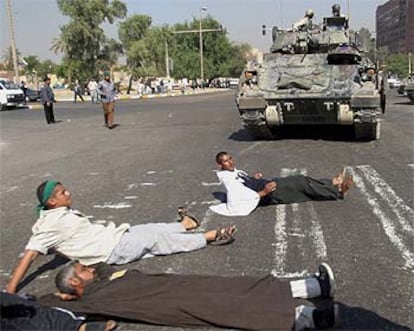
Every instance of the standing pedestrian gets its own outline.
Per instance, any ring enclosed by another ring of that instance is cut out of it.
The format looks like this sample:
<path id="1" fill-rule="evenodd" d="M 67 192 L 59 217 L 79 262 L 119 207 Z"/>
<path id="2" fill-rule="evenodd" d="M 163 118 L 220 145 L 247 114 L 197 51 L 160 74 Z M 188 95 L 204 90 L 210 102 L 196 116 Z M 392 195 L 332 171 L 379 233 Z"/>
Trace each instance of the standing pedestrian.
<path id="1" fill-rule="evenodd" d="M 53 110 L 53 103 L 55 103 L 56 102 L 53 90 L 50 86 L 50 78 L 46 76 L 44 80 L 44 85 L 42 89 L 41 90 L 41 101 L 43 105 L 45 113 L 47 124 L 51 124 L 56 122 L 55 121 Z"/>
<path id="2" fill-rule="evenodd" d="M 113 122 L 114 118 L 115 102 L 115 97 L 116 93 L 114 84 L 111 81 L 109 72 L 104 72 L 104 79 L 99 82 L 98 88 L 98 92 L 101 97 L 104 115 L 105 125 L 108 129 L 114 129 Z"/>
<path id="3" fill-rule="evenodd" d="M 98 84 L 96 80 L 92 78 L 88 84 L 88 88 L 91 98 L 91 102 L 93 103 L 97 103 L 98 101 L 98 95 L 97 90 Z"/>
<path id="4" fill-rule="evenodd" d="M 28 97 L 28 91 L 27 91 L 28 89 L 26 83 L 23 81 L 21 81 L 21 83 L 20 87 L 24 94 L 24 104 L 26 105 Z"/>
<path id="5" fill-rule="evenodd" d="M 79 97 L 83 103 L 84 101 L 82 94 L 82 89 L 80 84 L 79 81 L 76 81 L 76 84 L 74 90 L 74 103 L 78 102 L 77 101 L 77 97 L 79 96 Z"/>

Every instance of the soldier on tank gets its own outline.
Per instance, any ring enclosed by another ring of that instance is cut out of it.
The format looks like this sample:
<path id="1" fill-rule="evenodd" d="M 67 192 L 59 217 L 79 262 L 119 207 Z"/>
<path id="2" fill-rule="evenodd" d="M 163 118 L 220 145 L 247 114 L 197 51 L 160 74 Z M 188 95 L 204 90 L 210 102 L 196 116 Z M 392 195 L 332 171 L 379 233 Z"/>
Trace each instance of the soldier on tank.
<path id="1" fill-rule="evenodd" d="M 293 30 L 298 31 L 305 31 L 312 28 L 312 19 L 314 15 L 314 11 L 312 9 L 308 9 L 305 13 L 305 14 L 304 18 L 303 18 L 298 21 L 292 26 Z"/>
<path id="2" fill-rule="evenodd" d="M 339 17 L 341 16 L 340 13 L 341 8 L 339 4 L 334 4 L 332 7 L 332 16 L 335 17 Z"/>

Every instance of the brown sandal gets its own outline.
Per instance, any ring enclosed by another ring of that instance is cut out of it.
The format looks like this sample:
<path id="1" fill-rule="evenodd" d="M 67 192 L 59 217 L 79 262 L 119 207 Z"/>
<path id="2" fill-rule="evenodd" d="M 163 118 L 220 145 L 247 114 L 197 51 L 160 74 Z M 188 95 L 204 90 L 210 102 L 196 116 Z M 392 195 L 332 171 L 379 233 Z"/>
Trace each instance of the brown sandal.
<path id="1" fill-rule="evenodd" d="M 191 229 L 195 229 L 199 227 L 201 223 L 200 221 L 193 216 L 188 213 L 188 208 L 180 206 L 180 207 L 177 208 L 177 212 L 180 218 L 178 221 L 178 222 L 182 222 L 185 216 L 189 217 L 190 219 L 196 223 L 196 226 L 193 228 Z"/>
<path id="2" fill-rule="evenodd" d="M 235 225 L 230 226 L 222 228 L 218 228 L 216 231 L 216 235 L 214 240 L 210 242 L 209 243 L 209 244 L 214 246 L 225 245 L 230 244 L 235 241 L 234 235 L 237 231 L 237 229 Z"/>

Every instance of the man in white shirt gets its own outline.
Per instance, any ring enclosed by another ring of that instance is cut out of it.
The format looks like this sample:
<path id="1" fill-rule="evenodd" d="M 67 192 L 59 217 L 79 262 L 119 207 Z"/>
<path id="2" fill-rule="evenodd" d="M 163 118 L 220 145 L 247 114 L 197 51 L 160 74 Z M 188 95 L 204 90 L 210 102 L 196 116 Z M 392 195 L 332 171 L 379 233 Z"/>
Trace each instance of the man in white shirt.
<path id="1" fill-rule="evenodd" d="M 71 259 L 80 261 L 83 265 L 90 265 L 105 262 L 109 264 L 124 264 L 143 258 L 191 251 L 203 248 L 208 244 L 215 245 L 221 245 L 228 244 L 234 241 L 233 235 L 237 229 L 233 226 L 227 227 L 200 233 L 185 233 L 198 227 L 200 223 L 195 218 L 186 214 L 181 214 L 181 222 L 167 223 L 153 223 L 131 226 L 126 223 L 116 226 L 112 221 L 104 224 L 91 221 L 88 217 L 78 211 L 71 208 L 72 199 L 70 192 L 59 182 L 50 180 L 41 184 L 37 190 L 37 196 L 40 203 L 37 207 L 39 217 L 32 229 L 32 235 L 26 247 L 25 253 L 14 271 L 6 289 L 7 293 L 15 293 L 18 285 L 35 259 L 41 254 L 46 254 L 51 249 Z"/>
<path id="2" fill-rule="evenodd" d="M 259 203 L 264 205 L 275 204 L 285 204 L 302 202 L 314 200 L 334 200 L 343 199 L 353 183 L 353 179 L 351 175 L 346 175 L 344 170 L 336 176 L 331 179 L 314 179 L 310 177 L 301 175 L 291 176 L 283 178 L 274 178 L 271 180 L 264 179 L 262 173 L 257 173 L 252 177 L 242 170 L 237 169 L 231 155 L 226 152 L 221 152 L 216 155 L 216 161 L 221 170 L 217 172 L 218 179 L 224 186 L 227 192 L 227 201 L 209 208 L 216 213 L 227 216 L 247 216 L 258 207 Z"/>
<path id="3" fill-rule="evenodd" d="M 91 79 L 88 84 L 88 88 L 91 98 L 91 102 L 94 103 L 98 103 L 98 84 L 96 80 L 95 79 Z"/>

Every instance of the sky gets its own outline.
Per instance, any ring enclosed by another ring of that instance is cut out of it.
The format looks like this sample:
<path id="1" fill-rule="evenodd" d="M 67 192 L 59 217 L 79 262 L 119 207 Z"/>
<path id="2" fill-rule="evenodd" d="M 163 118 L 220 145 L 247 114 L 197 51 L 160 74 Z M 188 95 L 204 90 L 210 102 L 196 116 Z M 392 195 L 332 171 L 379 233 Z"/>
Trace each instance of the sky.
<path id="1" fill-rule="evenodd" d="M 317 23 L 321 22 L 323 17 L 331 15 L 331 7 L 335 2 L 341 5 L 343 15 L 348 15 L 348 7 L 350 16 L 350 28 L 357 30 L 364 26 L 374 33 L 375 27 L 375 15 L 376 7 L 386 2 L 386 0 L 122 0 L 127 4 L 128 16 L 135 14 L 144 14 L 152 17 L 154 26 L 166 24 L 172 25 L 181 22 L 190 21 L 203 15 L 209 15 L 221 23 L 227 30 L 229 39 L 235 43 L 244 42 L 248 43 L 253 47 L 265 52 L 269 50 L 271 42 L 271 33 L 263 37 L 261 32 L 263 23 L 268 27 L 276 26 L 287 28 L 303 16 L 305 11 L 310 8 L 314 10 L 315 14 L 313 21 Z M 55 55 L 50 49 L 53 38 L 59 36 L 59 27 L 68 22 L 69 18 L 62 15 L 57 7 L 56 0 L 10 0 L 12 8 L 16 43 L 17 48 L 23 56 L 36 55 L 42 60 L 50 59 L 58 63 L 62 55 Z M 0 0 L 0 50 L 2 59 L 10 43 L 10 36 L 9 21 L 7 13 L 6 0 Z M 117 38 L 118 22 L 111 26 L 105 24 L 104 29 L 109 37 Z M 207 7 L 206 11 L 201 11 L 202 7 Z"/>

